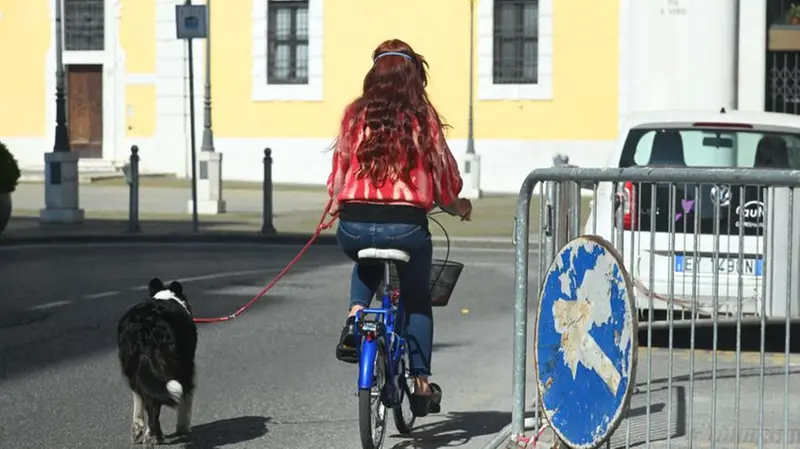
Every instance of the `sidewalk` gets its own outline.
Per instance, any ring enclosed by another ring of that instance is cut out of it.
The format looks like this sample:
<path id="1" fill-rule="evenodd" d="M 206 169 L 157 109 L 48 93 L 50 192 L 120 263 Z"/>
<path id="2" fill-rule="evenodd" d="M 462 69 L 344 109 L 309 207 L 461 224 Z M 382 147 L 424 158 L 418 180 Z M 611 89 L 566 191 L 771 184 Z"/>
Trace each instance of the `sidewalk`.
<path id="1" fill-rule="evenodd" d="M 797 361 L 792 358 L 788 365 L 783 353 L 766 353 L 762 372 L 759 352 L 743 352 L 737 361 L 736 351 L 719 351 L 715 360 L 712 350 L 696 349 L 693 356 L 690 349 L 657 347 L 650 349 L 645 345 L 643 335 L 646 331 L 640 329 L 636 381 L 636 385 L 631 394 L 630 403 L 608 445 L 613 448 L 682 449 L 715 447 L 726 448 L 738 447 L 745 448 L 759 447 L 759 416 L 763 417 L 764 449 L 797 448 L 800 437 L 800 409 L 796 400 L 800 395 Z M 526 437 L 533 437 L 540 428 L 535 427 L 534 412 L 534 399 L 538 393 L 532 362 L 529 357 L 526 386 Z M 522 447 L 510 442 L 510 425 L 501 430 L 483 449 L 518 449 Z M 549 449 L 555 447 L 556 436 L 548 425 L 535 447 L 539 449 Z M 788 439 L 784 440 L 784 399 L 789 403 Z M 784 394 L 785 381 L 789 381 L 789 396 Z M 712 415 L 711 403 L 716 403 L 716 409 Z M 528 349 L 530 358 L 532 341 Z M 760 411 L 760 401 L 764 404 Z"/>
<path id="2" fill-rule="evenodd" d="M 40 183 L 22 183 L 12 195 L 14 211 L 8 227 L 0 237 L 0 242 L 20 242 L 75 240 L 91 241 L 126 238 L 135 239 L 159 239 L 172 238 L 249 240 L 258 241 L 306 241 L 316 228 L 328 198 L 324 188 L 299 186 L 275 186 L 273 197 L 273 222 L 278 236 L 265 236 L 260 233 L 262 222 L 262 194 L 260 184 L 238 183 L 224 186 L 224 198 L 227 203 L 227 213 L 214 216 L 200 216 L 200 234 L 192 233 L 192 217 L 187 208 L 192 192 L 185 180 L 143 178 L 140 194 L 140 218 L 141 234 L 127 234 L 129 189 L 122 181 L 112 180 L 80 186 L 80 206 L 85 209 L 86 221 L 79 225 L 43 225 L 38 222 L 39 209 L 43 208 L 44 186 Z M 473 202 L 475 211 L 471 222 L 462 224 L 459 219 L 442 214 L 433 217 L 444 226 L 454 243 L 510 246 L 517 198 L 513 196 L 487 196 Z M 535 239 L 538 233 L 539 201 L 534 197 L 531 211 L 531 233 Z M 431 223 L 431 232 L 437 240 L 445 234 L 436 223 Z M 333 242 L 333 230 L 326 230 L 319 242 Z"/>

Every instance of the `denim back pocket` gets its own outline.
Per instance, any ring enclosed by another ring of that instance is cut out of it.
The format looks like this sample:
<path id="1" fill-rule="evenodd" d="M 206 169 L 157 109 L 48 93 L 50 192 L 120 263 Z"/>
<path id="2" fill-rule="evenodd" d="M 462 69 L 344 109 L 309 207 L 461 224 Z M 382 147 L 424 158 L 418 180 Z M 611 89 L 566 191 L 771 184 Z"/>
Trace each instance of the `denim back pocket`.
<path id="1" fill-rule="evenodd" d="M 359 223 L 355 222 L 340 221 L 337 233 L 350 240 L 355 241 L 368 240 L 369 235 L 372 233 L 374 225 L 372 224 Z"/>
<path id="2" fill-rule="evenodd" d="M 421 237 L 427 234 L 426 230 L 422 227 L 418 225 L 406 224 L 387 224 L 379 227 L 378 231 L 386 240 L 393 241 L 416 239 Z"/>

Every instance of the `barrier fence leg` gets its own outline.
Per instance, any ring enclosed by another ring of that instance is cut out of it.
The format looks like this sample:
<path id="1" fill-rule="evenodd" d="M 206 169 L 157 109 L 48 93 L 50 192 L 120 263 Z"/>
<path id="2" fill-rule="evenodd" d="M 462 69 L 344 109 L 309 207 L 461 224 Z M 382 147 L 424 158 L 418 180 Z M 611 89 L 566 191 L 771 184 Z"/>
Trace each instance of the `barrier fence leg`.
<path id="1" fill-rule="evenodd" d="M 127 181 L 129 185 L 129 219 L 127 231 L 131 233 L 137 233 L 141 232 L 139 218 L 139 164 L 140 158 L 138 154 L 139 150 L 137 145 L 132 146 L 129 164 L 126 174 Z"/>
<path id="2" fill-rule="evenodd" d="M 528 272 L 529 250 L 529 230 L 531 197 L 536 181 L 531 178 L 527 178 L 520 189 L 517 205 L 514 234 L 515 248 L 515 292 L 514 315 L 514 347 L 513 370 L 513 391 L 511 434 L 512 439 L 516 439 L 524 434 L 525 429 L 524 422 L 526 394 L 526 366 L 528 311 Z"/>
<path id="3" fill-rule="evenodd" d="M 545 244 L 544 255 L 547 264 L 554 256 L 556 251 L 556 247 L 555 243 L 556 239 L 556 212 L 555 208 L 556 204 L 556 183 L 551 181 L 543 184 L 541 190 L 541 201 L 545 201 L 545 219 L 544 229 Z"/>
<path id="4" fill-rule="evenodd" d="M 261 233 L 267 235 L 272 235 L 277 233 L 273 223 L 273 197 L 272 174 L 272 164 L 271 149 L 267 147 L 264 151 L 263 168 L 264 168 L 263 189 L 263 217 Z"/>

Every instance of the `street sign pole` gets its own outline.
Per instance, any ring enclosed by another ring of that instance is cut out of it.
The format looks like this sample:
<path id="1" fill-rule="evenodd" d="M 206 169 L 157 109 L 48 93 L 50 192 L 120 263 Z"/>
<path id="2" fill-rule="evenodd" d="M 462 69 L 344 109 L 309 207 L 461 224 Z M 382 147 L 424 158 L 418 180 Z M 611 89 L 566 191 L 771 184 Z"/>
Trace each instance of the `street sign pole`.
<path id="1" fill-rule="evenodd" d="M 178 39 L 185 39 L 188 45 L 189 85 L 190 132 L 192 175 L 192 215 L 194 232 L 199 232 L 199 227 L 197 193 L 197 166 L 195 109 L 193 39 L 199 38 L 204 39 L 208 37 L 208 25 L 205 5 L 192 5 L 191 0 L 187 0 L 183 5 L 176 5 L 176 29 Z"/>
<path id="2" fill-rule="evenodd" d="M 196 174 L 197 168 L 195 114 L 194 77 L 193 39 L 190 38 L 186 40 L 188 44 L 189 84 L 190 131 L 192 175 L 192 209 L 193 231 L 198 233 L 199 229 L 198 206 L 197 201 L 197 178 Z"/>

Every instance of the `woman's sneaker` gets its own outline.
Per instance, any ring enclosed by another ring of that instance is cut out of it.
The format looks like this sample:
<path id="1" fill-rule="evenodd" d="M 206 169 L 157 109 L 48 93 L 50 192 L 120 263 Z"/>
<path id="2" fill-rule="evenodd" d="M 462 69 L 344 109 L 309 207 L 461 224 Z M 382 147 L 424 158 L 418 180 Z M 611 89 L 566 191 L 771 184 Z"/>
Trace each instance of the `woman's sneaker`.
<path id="1" fill-rule="evenodd" d="M 438 384 L 430 383 L 431 395 L 422 395 L 412 394 L 409 398 L 412 414 L 416 417 L 424 417 L 431 413 L 438 413 L 441 411 L 442 391 L 441 387 Z"/>
<path id="2" fill-rule="evenodd" d="M 438 413 L 441 411 L 442 391 L 441 387 L 435 383 L 430 383 L 430 387 L 432 391 L 432 397 L 431 402 L 429 408 L 429 413 Z"/>
<path id="3" fill-rule="evenodd" d="M 355 317 L 348 317 L 342 330 L 339 342 L 336 347 L 336 358 L 341 361 L 348 363 L 358 363 L 358 356 L 356 344 L 356 340 Z"/>

